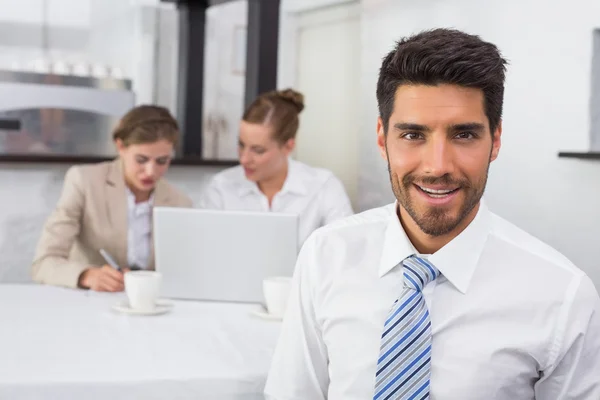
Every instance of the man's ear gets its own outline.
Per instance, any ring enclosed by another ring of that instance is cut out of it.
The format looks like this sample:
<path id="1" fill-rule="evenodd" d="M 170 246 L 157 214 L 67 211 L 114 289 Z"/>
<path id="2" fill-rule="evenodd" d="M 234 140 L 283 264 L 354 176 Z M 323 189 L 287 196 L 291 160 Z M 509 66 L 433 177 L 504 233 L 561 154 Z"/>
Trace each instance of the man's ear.
<path id="1" fill-rule="evenodd" d="M 377 145 L 379 148 L 381 157 L 385 160 L 387 160 L 387 154 L 386 139 L 387 135 L 386 134 L 384 125 L 382 120 L 381 117 L 378 117 L 377 122 Z"/>
<path id="2" fill-rule="evenodd" d="M 500 149 L 501 145 L 502 125 L 502 121 L 500 121 L 492 137 L 492 149 L 490 157 L 490 162 L 495 160 L 498 156 Z"/>

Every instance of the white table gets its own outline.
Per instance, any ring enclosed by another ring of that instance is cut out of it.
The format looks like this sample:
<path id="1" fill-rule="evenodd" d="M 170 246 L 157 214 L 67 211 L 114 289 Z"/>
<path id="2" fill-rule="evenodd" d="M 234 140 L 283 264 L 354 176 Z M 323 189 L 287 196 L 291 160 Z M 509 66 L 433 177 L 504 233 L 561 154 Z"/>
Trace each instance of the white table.
<path id="1" fill-rule="evenodd" d="M 262 392 L 280 326 L 279 322 L 263 320 L 251 315 L 255 305 L 178 301 L 170 313 L 159 316 L 127 316 L 111 311 L 111 305 L 124 298 L 124 294 L 106 294 L 36 285 L 0 285 L 0 399 L 20 400 L 25 399 L 145 399 L 220 399 L 263 399 Z"/>

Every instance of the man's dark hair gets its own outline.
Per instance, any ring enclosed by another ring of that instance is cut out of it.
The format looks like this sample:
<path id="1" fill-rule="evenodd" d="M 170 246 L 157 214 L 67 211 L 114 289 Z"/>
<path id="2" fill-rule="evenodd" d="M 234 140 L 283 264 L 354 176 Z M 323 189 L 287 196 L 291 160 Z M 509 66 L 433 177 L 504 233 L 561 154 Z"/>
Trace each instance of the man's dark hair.
<path id="1" fill-rule="evenodd" d="M 491 132 L 494 133 L 500 122 L 502 114 L 506 62 L 495 45 L 484 41 L 480 37 L 451 29 L 435 29 L 417 34 L 399 41 L 391 52 L 384 59 L 381 66 L 377 86 L 377 98 L 380 116 L 383 122 L 384 130 L 387 134 L 389 120 L 393 110 L 396 90 L 403 84 L 435 86 L 441 84 L 450 84 L 483 90 L 484 99 L 484 109 L 489 122 Z"/>

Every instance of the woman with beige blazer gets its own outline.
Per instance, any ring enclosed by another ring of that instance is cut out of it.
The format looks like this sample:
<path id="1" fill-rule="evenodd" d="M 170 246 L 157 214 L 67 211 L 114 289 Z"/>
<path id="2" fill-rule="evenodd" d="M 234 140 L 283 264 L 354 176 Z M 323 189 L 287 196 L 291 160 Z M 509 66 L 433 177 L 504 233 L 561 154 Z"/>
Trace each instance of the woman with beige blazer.
<path id="1" fill-rule="evenodd" d="M 75 166 L 69 169 L 65 177 L 63 191 L 55 209 L 46 222 L 37 247 L 32 269 L 33 279 L 40 283 L 70 287 L 88 288 L 99 291 L 123 291 L 123 272 L 131 268 L 154 269 L 154 260 L 152 234 L 152 206 L 193 207 L 190 198 L 169 184 L 162 178 L 169 166 L 179 133 L 177 122 L 165 108 L 154 106 L 137 106 L 124 116 L 113 133 L 113 137 L 119 156 L 116 160 L 95 165 Z M 123 271 L 119 271 L 107 265 L 100 253 L 101 248 L 110 254 Z"/>

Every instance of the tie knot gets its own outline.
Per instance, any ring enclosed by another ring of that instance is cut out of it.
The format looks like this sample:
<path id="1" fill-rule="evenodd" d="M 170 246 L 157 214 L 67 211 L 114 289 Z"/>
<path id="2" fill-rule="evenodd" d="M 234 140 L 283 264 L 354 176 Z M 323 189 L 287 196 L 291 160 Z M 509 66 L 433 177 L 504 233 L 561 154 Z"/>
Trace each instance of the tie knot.
<path id="1" fill-rule="evenodd" d="M 415 256 L 410 256 L 402 262 L 404 269 L 404 282 L 405 286 L 419 292 L 429 283 L 437 278 L 440 274 L 438 269 L 425 259 Z"/>

